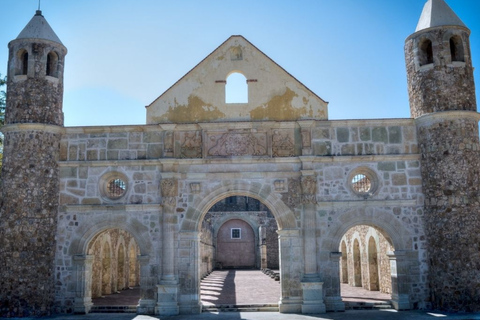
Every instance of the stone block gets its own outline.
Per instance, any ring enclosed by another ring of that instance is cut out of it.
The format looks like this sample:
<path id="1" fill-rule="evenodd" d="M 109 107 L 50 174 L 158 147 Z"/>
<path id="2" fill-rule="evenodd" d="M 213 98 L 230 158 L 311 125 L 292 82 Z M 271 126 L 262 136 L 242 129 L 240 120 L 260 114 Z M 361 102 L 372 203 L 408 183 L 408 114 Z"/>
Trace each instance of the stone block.
<path id="1" fill-rule="evenodd" d="M 160 144 L 149 144 L 147 148 L 147 153 L 146 155 L 147 159 L 157 159 L 162 158 L 162 145 Z"/>
<path id="2" fill-rule="evenodd" d="M 349 132 L 349 128 L 338 128 L 336 129 L 337 141 L 340 142 L 348 142 L 350 141 Z"/>
<path id="3" fill-rule="evenodd" d="M 407 179 L 405 174 L 403 173 L 395 173 L 391 175 L 392 183 L 392 184 L 397 186 L 400 185 L 406 185 L 407 183 Z"/>
<path id="4" fill-rule="evenodd" d="M 61 167 L 60 170 L 60 178 L 77 178 L 77 168 L 75 167 Z"/>
<path id="5" fill-rule="evenodd" d="M 383 171 L 396 171 L 396 163 L 394 162 L 379 162 L 377 168 L 378 166 L 378 170 Z"/>
<path id="6" fill-rule="evenodd" d="M 145 134 L 144 132 L 144 137 L 143 141 L 146 143 L 158 143 L 162 142 L 162 132 L 146 132 Z"/>
<path id="7" fill-rule="evenodd" d="M 324 156 L 327 155 L 331 155 L 331 142 L 327 141 L 328 142 L 314 142 L 313 148 L 314 150 L 314 155 Z"/>
<path id="8" fill-rule="evenodd" d="M 372 140 L 375 142 L 381 142 L 388 143 L 388 136 L 387 129 L 384 127 L 376 127 L 372 129 Z"/>
<path id="9" fill-rule="evenodd" d="M 397 126 L 392 126 L 394 127 L 388 127 L 388 131 L 389 143 L 393 143 L 394 144 L 398 143 L 402 143 L 402 132 L 401 127 Z"/>
<path id="10" fill-rule="evenodd" d="M 370 141 L 371 139 L 371 128 L 369 127 L 364 127 L 360 128 L 360 140 L 363 141 Z"/>
<path id="11" fill-rule="evenodd" d="M 111 150 L 122 149 L 127 149 L 128 147 L 128 140 L 126 139 L 111 139 L 108 141 L 107 148 L 107 149 Z"/>

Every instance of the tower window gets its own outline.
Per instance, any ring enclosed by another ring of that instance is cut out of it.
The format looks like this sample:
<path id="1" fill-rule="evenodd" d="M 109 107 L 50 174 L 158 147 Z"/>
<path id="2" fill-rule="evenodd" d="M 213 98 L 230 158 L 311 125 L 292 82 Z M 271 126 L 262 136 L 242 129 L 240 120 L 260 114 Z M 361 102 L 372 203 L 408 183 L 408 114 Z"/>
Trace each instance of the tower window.
<path id="1" fill-rule="evenodd" d="M 28 52 L 24 49 L 23 49 L 18 52 L 17 57 L 16 69 L 15 74 L 18 75 L 27 75 L 28 69 Z"/>
<path id="2" fill-rule="evenodd" d="M 58 77 L 58 56 L 55 52 L 51 51 L 53 52 L 48 53 L 47 58 L 46 70 L 46 74 L 47 76 Z"/>
<path id="3" fill-rule="evenodd" d="M 464 59 L 463 44 L 461 38 L 458 36 L 452 36 L 449 41 L 450 45 L 451 61 L 462 61 L 463 63 Z"/>
<path id="4" fill-rule="evenodd" d="M 248 103 L 248 85 L 246 79 L 242 74 L 237 72 L 234 72 L 228 76 L 227 81 L 225 88 L 226 103 Z"/>
<path id="5" fill-rule="evenodd" d="M 420 53 L 419 60 L 420 66 L 433 63 L 433 54 L 432 43 L 430 40 L 426 39 L 421 43 L 420 48 Z"/>

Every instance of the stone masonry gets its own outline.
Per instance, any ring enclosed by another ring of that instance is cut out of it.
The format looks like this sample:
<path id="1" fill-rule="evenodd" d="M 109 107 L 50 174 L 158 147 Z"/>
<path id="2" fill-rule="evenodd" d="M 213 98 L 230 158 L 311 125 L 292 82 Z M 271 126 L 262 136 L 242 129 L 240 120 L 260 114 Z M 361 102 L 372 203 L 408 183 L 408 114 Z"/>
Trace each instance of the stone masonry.
<path id="1" fill-rule="evenodd" d="M 340 282 L 389 293 L 395 309 L 430 308 L 477 311 L 480 292 L 478 243 L 480 169 L 478 127 L 468 30 L 443 0 L 428 0 L 416 31 L 407 39 L 405 48 L 412 119 L 328 120 L 328 104 L 297 80 L 241 35 L 230 37 L 176 83 L 147 107 L 147 125 L 79 127 L 63 127 L 62 101 L 65 48 L 39 11 L 10 45 L 7 104 L 0 210 L 0 317 L 39 316 L 55 313 L 90 313 L 94 298 L 134 285 L 141 287 L 137 313 L 164 316 L 201 312 L 200 282 L 217 264 L 218 231 L 229 221 L 241 221 L 253 234 L 255 267 L 279 267 L 281 295 L 278 305 L 281 313 L 317 313 L 346 310 L 340 291 Z M 229 73 L 240 72 L 247 80 L 249 103 L 226 103 L 225 87 Z"/>

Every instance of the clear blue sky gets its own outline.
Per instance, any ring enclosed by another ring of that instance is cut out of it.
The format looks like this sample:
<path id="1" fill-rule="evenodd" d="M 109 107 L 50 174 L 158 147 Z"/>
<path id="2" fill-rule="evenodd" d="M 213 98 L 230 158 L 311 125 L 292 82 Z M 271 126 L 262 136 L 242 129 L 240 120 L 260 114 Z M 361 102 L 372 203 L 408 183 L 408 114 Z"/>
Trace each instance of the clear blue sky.
<path id="1" fill-rule="evenodd" d="M 186 0 L 174 1 L 152 0 L 42 0 L 41 8 L 45 17 L 69 51 L 66 58 L 64 108 L 66 126 L 94 125 L 145 124 L 145 105 L 149 104 L 230 36 L 242 35 L 313 91 L 329 103 L 329 119 L 406 118 L 410 116 L 409 109 L 403 48 L 405 38 L 413 33 L 426 0 L 251 0 L 237 1 L 213 0 Z M 7 43 L 18 35 L 34 14 L 39 0 L 0 0 L 0 74 L 6 75 L 8 54 Z M 446 0 L 450 6 L 471 30 L 472 55 L 477 83 L 480 79 L 480 0 Z"/>

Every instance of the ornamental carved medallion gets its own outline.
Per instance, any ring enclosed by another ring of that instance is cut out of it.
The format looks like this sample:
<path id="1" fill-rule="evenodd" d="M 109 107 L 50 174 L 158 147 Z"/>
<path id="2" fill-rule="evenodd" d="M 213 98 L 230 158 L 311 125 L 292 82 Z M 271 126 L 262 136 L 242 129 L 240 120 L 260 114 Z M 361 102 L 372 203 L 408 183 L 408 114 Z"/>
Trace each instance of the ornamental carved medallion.
<path id="1" fill-rule="evenodd" d="M 225 133 L 221 134 L 213 134 L 209 136 L 209 141 L 211 146 L 208 150 L 208 156 L 243 156 L 247 155 L 256 156 L 261 156 L 266 155 L 266 134 L 262 133 L 257 134 L 251 133 Z"/>
<path id="2" fill-rule="evenodd" d="M 315 176 L 305 176 L 301 178 L 302 186 L 302 192 L 303 198 L 302 200 L 304 204 L 315 203 L 316 203 L 316 192 L 317 188 L 316 184 L 316 180 Z"/>
<path id="3" fill-rule="evenodd" d="M 202 136 L 200 131 L 196 131 L 194 132 L 185 132 L 182 138 L 182 143 L 180 149 L 180 158 L 202 158 Z"/>
<path id="4" fill-rule="evenodd" d="M 277 131 L 276 130 L 272 137 L 272 153 L 274 157 L 290 157 L 295 156 L 295 147 L 291 135 L 288 133 L 283 134 Z"/>

